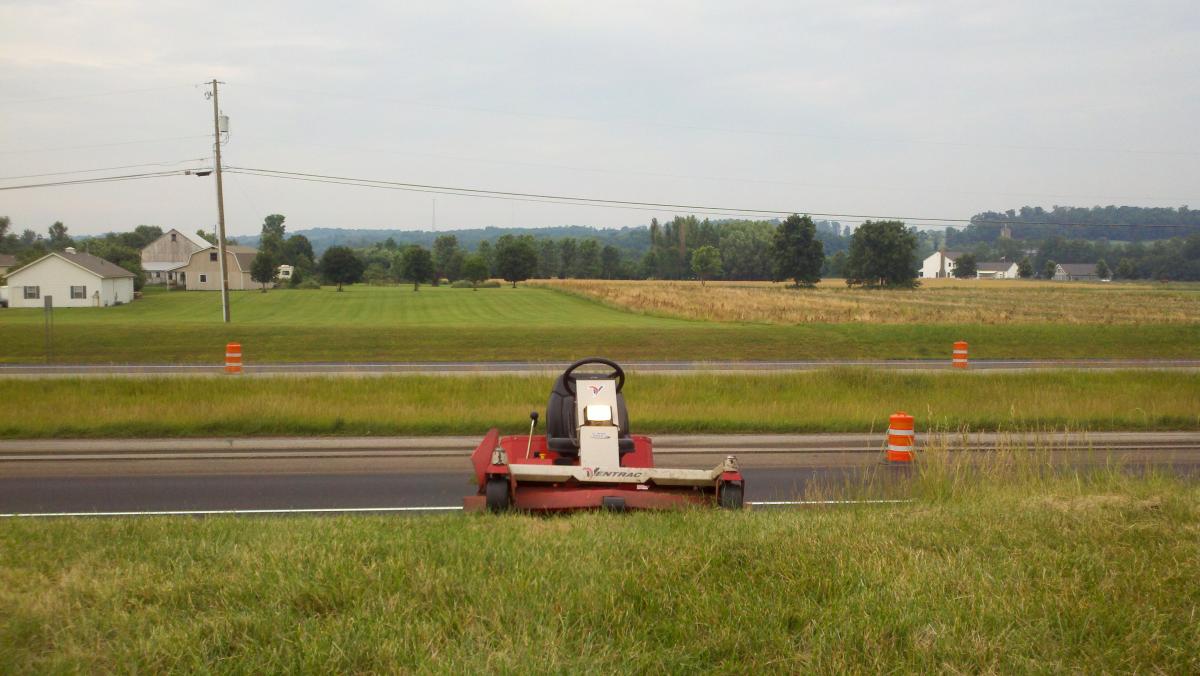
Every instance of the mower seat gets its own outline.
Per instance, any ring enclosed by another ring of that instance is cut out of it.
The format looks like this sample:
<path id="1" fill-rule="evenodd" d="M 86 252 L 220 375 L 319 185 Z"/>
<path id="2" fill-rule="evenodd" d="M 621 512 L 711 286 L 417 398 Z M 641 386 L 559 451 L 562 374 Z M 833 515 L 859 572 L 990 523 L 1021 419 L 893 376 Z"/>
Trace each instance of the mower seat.
<path id="1" fill-rule="evenodd" d="M 572 433 L 577 428 L 576 399 L 565 387 L 563 376 L 559 375 L 552 389 L 547 407 L 546 419 L 547 441 L 548 448 L 561 456 L 573 457 L 579 454 L 579 444 L 577 440 L 572 439 Z M 622 456 L 633 451 L 635 447 L 634 441 L 630 436 L 627 410 L 623 393 L 617 393 L 618 441 L 618 450 Z M 575 377 L 580 380 L 603 377 L 594 375 L 579 374 Z"/>

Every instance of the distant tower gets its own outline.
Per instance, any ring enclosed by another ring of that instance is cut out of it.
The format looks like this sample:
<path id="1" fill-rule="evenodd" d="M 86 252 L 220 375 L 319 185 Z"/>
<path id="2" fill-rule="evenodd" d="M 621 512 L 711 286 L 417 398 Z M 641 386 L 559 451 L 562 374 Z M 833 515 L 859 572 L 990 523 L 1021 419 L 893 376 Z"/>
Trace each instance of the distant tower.
<path id="1" fill-rule="evenodd" d="M 1010 225 L 1004 224 L 1001 229 L 999 236 L 1000 239 L 1012 239 L 1012 231 Z"/>

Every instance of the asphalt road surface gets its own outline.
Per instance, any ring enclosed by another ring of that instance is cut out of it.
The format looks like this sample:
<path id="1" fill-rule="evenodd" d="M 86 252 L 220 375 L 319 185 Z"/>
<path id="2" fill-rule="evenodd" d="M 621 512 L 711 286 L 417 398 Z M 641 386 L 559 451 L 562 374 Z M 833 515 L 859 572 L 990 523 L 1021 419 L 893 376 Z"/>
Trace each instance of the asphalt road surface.
<path id="1" fill-rule="evenodd" d="M 401 362 L 379 363 L 246 363 L 243 371 L 244 375 L 339 376 L 421 375 L 489 375 L 544 374 L 560 372 L 568 364 L 549 362 Z M 740 361 L 657 361 L 627 362 L 622 365 L 631 372 L 660 374 L 706 372 L 743 373 L 808 371 L 840 367 L 859 367 L 911 371 L 943 371 L 952 369 L 949 358 L 929 360 Z M 213 364 L 0 364 L 0 377 L 22 378 L 109 376 L 159 376 L 186 377 L 220 375 L 224 366 Z M 1112 370 L 1117 369 L 1173 369 L 1200 370 L 1200 359 L 1081 359 L 1059 360 L 988 360 L 972 359 L 968 370 L 1015 371 L 1058 369 Z"/>
<path id="2" fill-rule="evenodd" d="M 467 458 L 477 439 L 461 437 L 425 438 L 362 438 L 43 441 L 0 441 L 0 514 L 29 514 L 214 510 L 362 510 L 460 506 L 463 497 L 474 491 Z M 870 474 L 885 484 L 909 470 L 881 465 L 882 435 L 664 435 L 656 438 L 656 460 L 660 467 L 711 467 L 729 453 L 737 455 L 747 482 L 747 501 L 784 501 L 810 497 L 837 498 L 847 484 Z M 919 440 L 930 447 L 951 447 L 981 458 L 998 448 L 1037 451 L 1056 463 L 1072 466 L 1124 463 L 1135 470 L 1150 463 L 1192 476 L 1200 476 L 1200 433 L 1097 433 L 1022 437 L 990 434 Z"/>

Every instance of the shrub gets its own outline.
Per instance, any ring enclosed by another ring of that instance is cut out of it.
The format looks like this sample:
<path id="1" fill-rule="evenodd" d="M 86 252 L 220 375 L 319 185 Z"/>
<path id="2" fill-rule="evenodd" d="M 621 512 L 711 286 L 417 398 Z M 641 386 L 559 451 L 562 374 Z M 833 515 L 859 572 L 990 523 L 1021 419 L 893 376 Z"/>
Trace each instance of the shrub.
<path id="1" fill-rule="evenodd" d="M 498 288 L 502 286 L 500 282 L 495 280 L 489 280 L 481 282 L 477 285 L 473 285 L 469 280 L 459 280 L 450 284 L 451 288 L 459 289 L 466 288 Z"/>
<path id="2" fill-rule="evenodd" d="M 320 289 L 321 285 L 316 279 L 308 278 L 294 285 L 294 288 L 299 289 Z"/>

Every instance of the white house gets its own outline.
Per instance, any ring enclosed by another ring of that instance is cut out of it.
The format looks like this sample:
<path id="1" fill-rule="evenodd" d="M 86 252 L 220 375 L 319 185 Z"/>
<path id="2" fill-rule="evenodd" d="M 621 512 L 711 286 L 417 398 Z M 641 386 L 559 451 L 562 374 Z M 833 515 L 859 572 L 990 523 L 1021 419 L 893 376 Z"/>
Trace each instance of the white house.
<path id="1" fill-rule="evenodd" d="M 963 254 L 963 252 L 945 251 L 937 251 L 932 254 L 922 262 L 920 278 L 946 278 L 954 276 L 955 260 Z"/>
<path id="2" fill-rule="evenodd" d="M 977 271 L 976 278 L 981 279 L 1014 279 L 1018 278 L 1018 264 L 1014 262 L 1004 261 L 979 262 L 976 267 Z"/>
<path id="3" fill-rule="evenodd" d="M 43 308 L 45 296 L 52 296 L 54 307 L 102 307 L 131 302 L 134 297 L 134 273 L 105 260 L 87 253 L 78 253 L 69 246 L 65 251 L 50 253 L 8 274 L 9 303 L 12 308 Z"/>
<path id="4" fill-rule="evenodd" d="M 197 235 L 175 229 L 171 229 L 141 250 L 141 261 L 147 284 L 182 284 L 183 280 L 179 278 L 179 270 L 188 264 L 193 253 L 212 246 L 208 241 Z"/>
<path id="5" fill-rule="evenodd" d="M 186 290 L 221 290 L 219 258 L 217 247 L 211 245 L 207 248 L 192 253 L 187 265 L 175 271 L 181 283 L 185 284 Z M 252 248 L 234 245 L 226 247 L 226 266 L 230 290 L 258 289 L 262 287 L 251 279 L 251 265 L 258 252 Z M 272 288 L 274 284 L 268 283 L 266 288 Z"/>

